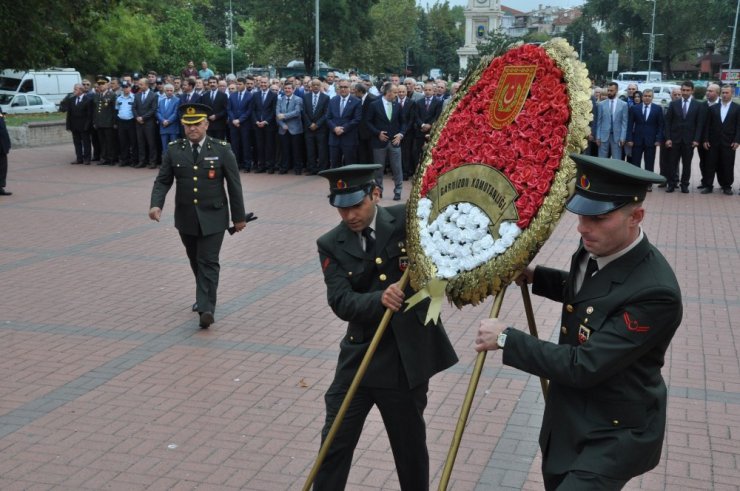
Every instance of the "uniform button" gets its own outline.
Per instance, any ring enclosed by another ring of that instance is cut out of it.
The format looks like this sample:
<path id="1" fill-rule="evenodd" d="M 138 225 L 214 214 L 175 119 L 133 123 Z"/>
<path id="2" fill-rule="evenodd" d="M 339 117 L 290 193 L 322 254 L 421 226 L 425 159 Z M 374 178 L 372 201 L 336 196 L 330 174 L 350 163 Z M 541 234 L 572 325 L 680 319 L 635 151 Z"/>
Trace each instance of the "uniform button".
<path id="1" fill-rule="evenodd" d="M 193 168 L 194 170 L 198 170 L 198 166 L 196 165 L 194 165 Z"/>
<path id="2" fill-rule="evenodd" d="M 561 333 L 566 336 L 568 331 L 566 326 L 561 326 Z"/>
<path id="3" fill-rule="evenodd" d="M 572 313 L 574 311 L 574 307 L 572 305 L 568 304 L 566 307 L 566 311 L 570 313 Z"/>
<path id="4" fill-rule="evenodd" d="M 350 341 L 354 341 L 354 340 L 353 336 L 350 336 L 349 340 L 350 338 Z"/>
<path id="5" fill-rule="evenodd" d="M 375 262 L 376 264 L 381 265 L 383 261 L 382 262 L 382 258 L 378 257 L 376 257 Z"/>
<path id="6" fill-rule="evenodd" d="M 196 192 L 198 192 L 198 188 L 194 188 L 194 192 L 198 193 Z"/>
<path id="7" fill-rule="evenodd" d="M 348 276 L 352 276 L 353 273 L 350 271 L 349 273 L 348 271 Z"/>
<path id="8" fill-rule="evenodd" d="M 194 181 L 197 181 L 199 179 L 197 178 L 199 177 L 195 176 L 193 177 Z"/>
<path id="9" fill-rule="evenodd" d="M 195 200 L 194 198 L 193 203 L 197 205 L 198 204 L 198 200 L 196 198 Z"/>
<path id="10" fill-rule="evenodd" d="M 401 250 L 402 253 L 405 253 L 406 251 L 405 247 L 404 249 L 403 247 Z"/>
<path id="11" fill-rule="evenodd" d="M 381 281 L 386 281 L 387 277 L 385 274 L 381 274 L 380 273 L 379 278 Z"/>
<path id="12" fill-rule="evenodd" d="M 592 306 L 588 306 L 590 307 L 587 307 L 586 312 L 588 314 L 592 314 L 594 310 Z"/>
<path id="13" fill-rule="evenodd" d="M 612 425 L 614 426 L 618 426 L 620 424 L 619 420 L 616 420 L 616 419 L 612 421 Z"/>

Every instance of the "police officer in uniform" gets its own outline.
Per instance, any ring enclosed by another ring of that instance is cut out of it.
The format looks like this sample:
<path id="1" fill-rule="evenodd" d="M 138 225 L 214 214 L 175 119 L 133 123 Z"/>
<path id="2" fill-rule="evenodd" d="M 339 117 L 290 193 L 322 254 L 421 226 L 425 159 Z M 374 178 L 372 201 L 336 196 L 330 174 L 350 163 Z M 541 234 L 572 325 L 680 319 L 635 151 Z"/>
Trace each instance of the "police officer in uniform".
<path id="1" fill-rule="evenodd" d="M 650 243 L 641 226 L 645 211 L 642 206 L 648 185 L 665 181 L 664 177 L 617 160 L 572 154 L 578 168 L 576 192 L 565 207 L 579 216 L 578 230 L 582 238 L 580 246 L 573 256 L 569 272 L 539 266 L 525 271 L 517 281 L 532 283 L 532 292 L 563 304 L 559 344 L 540 340 L 493 319 L 482 320 L 475 346 L 477 351 L 503 349 L 503 363 L 550 380 L 540 437 L 545 488 L 563 490 L 620 490 L 630 479 L 655 467 L 659 463 L 666 422 L 667 389 L 661 374 L 665 353 L 682 317 L 681 293 L 673 270 L 661 253 Z"/>
<path id="2" fill-rule="evenodd" d="M 227 143 L 207 136 L 208 118 L 212 111 L 208 105 L 190 103 L 180 106 L 180 114 L 186 137 L 170 143 L 152 190 L 149 217 L 156 222 L 160 220 L 165 197 L 173 182 L 177 182 L 175 201 L 175 224 L 186 250 L 196 282 L 196 303 L 192 309 L 199 312 L 201 328 L 208 328 L 214 321 L 220 265 L 219 254 L 225 232 L 229 224 L 229 209 L 235 232 L 244 230 L 246 222 L 241 183 L 235 158 Z"/>
<path id="3" fill-rule="evenodd" d="M 407 312 L 400 310 L 405 297 L 413 293 L 409 286 L 402 291 L 398 284 L 408 260 L 406 256 L 405 205 L 379 207 L 380 190 L 374 183 L 374 172 L 382 166 L 356 164 L 319 172 L 330 181 L 330 204 L 337 208 L 342 222 L 317 240 L 329 304 L 338 317 L 348 322 L 348 329 L 340 344 L 340 352 L 334 380 L 325 395 L 326 419 L 322 434 L 324 440 L 387 307 L 395 312 L 314 482 L 314 490 L 343 490 L 350 470 L 353 452 L 359 439 L 365 419 L 373 405 L 377 406 L 382 416 L 391 445 L 402 490 L 427 490 L 429 485 L 429 466 L 423 413 L 427 403 L 428 382 L 431 376 L 457 363 L 457 357 L 441 324 L 424 325 L 428 301 Z"/>

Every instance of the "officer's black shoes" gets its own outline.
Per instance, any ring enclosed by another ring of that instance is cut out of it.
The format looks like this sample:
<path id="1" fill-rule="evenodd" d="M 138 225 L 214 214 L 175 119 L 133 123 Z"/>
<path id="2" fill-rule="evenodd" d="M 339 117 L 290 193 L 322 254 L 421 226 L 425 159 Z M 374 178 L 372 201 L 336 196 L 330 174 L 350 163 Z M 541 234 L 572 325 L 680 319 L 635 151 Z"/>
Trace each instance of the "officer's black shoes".
<path id="1" fill-rule="evenodd" d="M 8 196 L 12 195 L 12 192 L 5 190 L 5 188 L 0 188 L 0 196 Z"/>
<path id="2" fill-rule="evenodd" d="M 400 201 L 401 199 L 401 195 L 399 194 L 394 194 L 393 200 L 396 201 Z"/>
<path id="3" fill-rule="evenodd" d="M 199 326 L 204 329 L 207 329 L 210 325 L 214 323 L 214 318 L 213 313 L 209 312 L 202 312 L 200 315 L 200 319 Z"/>

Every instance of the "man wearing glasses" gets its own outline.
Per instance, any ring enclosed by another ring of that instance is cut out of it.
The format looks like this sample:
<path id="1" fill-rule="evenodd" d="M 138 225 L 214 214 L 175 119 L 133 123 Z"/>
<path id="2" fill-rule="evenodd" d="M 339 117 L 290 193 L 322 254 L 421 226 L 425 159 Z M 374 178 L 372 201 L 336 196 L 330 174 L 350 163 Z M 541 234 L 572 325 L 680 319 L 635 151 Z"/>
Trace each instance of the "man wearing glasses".
<path id="1" fill-rule="evenodd" d="M 358 128 L 361 118 L 361 103 L 357 97 L 350 95 L 350 82 L 346 79 L 341 79 L 338 84 L 339 94 L 331 99 L 329 106 L 328 126 L 329 130 L 329 143 L 331 167 L 335 168 L 345 165 L 357 163 Z"/>

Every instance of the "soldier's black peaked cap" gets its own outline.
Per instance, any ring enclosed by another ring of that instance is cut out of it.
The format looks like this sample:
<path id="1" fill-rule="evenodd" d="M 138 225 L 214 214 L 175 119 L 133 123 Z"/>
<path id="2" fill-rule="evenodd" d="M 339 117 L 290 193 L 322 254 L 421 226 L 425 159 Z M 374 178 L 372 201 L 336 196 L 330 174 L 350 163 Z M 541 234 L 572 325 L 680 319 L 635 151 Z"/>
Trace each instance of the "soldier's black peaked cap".
<path id="1" fill-rule="evenodd" d="M 319 172 L 320 176 L 327 178 L 330 185 L 330 191 L 329 200 L 331 205 L 335 207 L 344 208 L 353 206 L 361 202 L 367 194 L 369 194 L 373 188 L 374 182 L 374 175 L 377 170 L 383 167 L 378 164 L 353 164 L 345 166 L 326 170 Z"/>

